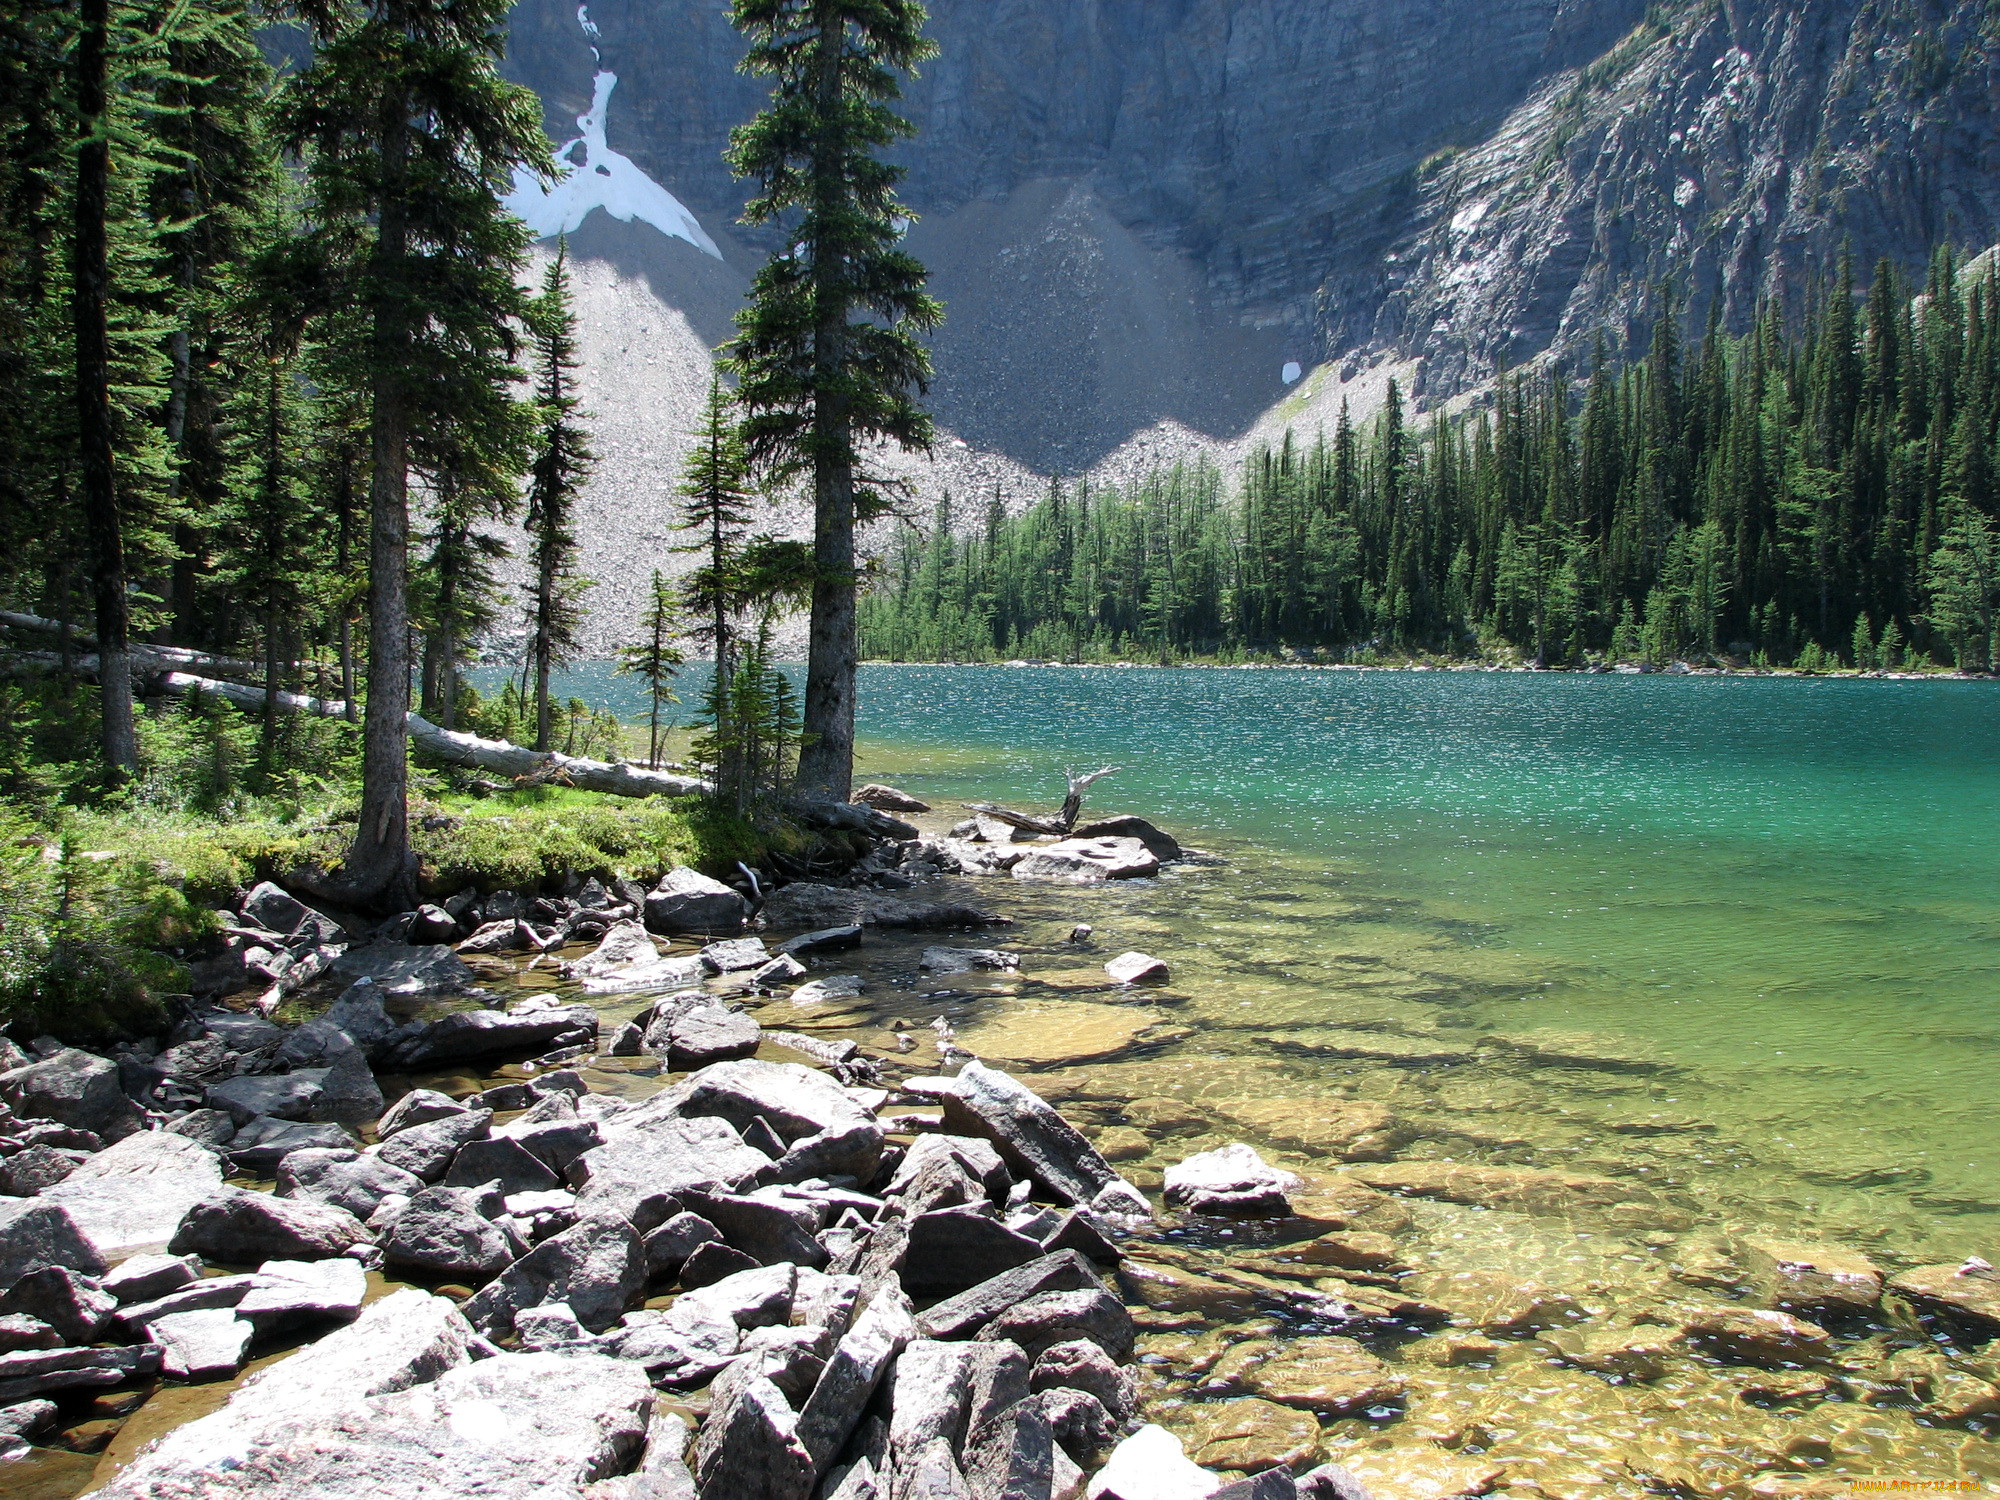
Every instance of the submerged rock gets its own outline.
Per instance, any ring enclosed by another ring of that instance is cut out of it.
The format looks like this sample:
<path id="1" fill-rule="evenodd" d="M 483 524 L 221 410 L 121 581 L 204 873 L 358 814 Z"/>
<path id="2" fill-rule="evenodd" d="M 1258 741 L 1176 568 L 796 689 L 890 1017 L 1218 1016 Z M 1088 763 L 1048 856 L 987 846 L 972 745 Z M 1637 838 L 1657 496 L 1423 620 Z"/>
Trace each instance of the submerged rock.
<path id="1" fill-rule="evenodd" d="M 1744 1236 L 1735 1247 L 1741 1262 L 1774 1307 L 1787 1312 L 1867 1313 L 1879 1304 L 1883 1288 L 1882 1272 L 1863 1256 L 1835 1247 L 1760 1236 Z"/>
<path id="2" fill-rule="evenodd" d="M 2000 1337 L 2000 1272 L 1981 1258 L 1959 1264 L 1915 1267 L 1890 1279 L 1889 1288 L 1919 1311 L 1953 1321 L 1983 1337 Z"/>
<path id="3" fill-rule="evenodd" d="M 1310 1336 L 1279 1341 L 1251 1340 L 1232 1346 L 1218 1361 L 1209 1379 L 1213 1389 L 1231 1389 L 1328 1416 L 1350 1416 L 1399 1403 L 1404 1392 L 1404 1380 L 1390 1367 L 1352 1339 L 1343 1337 Z"/>

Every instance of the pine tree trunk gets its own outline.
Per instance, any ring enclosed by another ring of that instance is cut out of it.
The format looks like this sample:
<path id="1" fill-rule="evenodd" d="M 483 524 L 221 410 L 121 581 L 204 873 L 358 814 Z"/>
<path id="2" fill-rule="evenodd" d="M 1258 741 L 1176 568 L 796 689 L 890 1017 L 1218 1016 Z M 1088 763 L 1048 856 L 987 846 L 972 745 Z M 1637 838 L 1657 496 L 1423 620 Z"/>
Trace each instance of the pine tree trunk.
<path id="1" fill-rule="evenodd" d="M 853 473 L 849 460 L 851 427 L 846 403 L 837 393 L 846 363 L 850 298 L 844 257 L 821 245 L 812 268 L 818 319 L 814 334 L 814 441 L 815 575 L 809 628 L 808 661 L 797 784 L 803 796 L 845 803 L 851 790 L 857 656 Z M 832 119 L 837 114 L 841 84 L 841 55 L 846 46 L 845 22 L 821 16 L 815 89 L 821 119 Z M 815 206 L 823 222 L 833 222 L 850 194 L 833 161 L 816 163 Z"/>
<path id="2" fill-rule="evenodd" d="M 129 654 L 129 621 L 121 518 L 118 509 L 110 402 L 109 291 L 107 236 L 109 154 L 106 85 L 109 21 L 109 0 L 82 0 L 77 56 L 79 114 L 86 136 L 79 151 L 76 182 L 73 287 L 74 374 L 79 430 L 82 500 L 92 551 L 101 676 L 102 752 L 108 781 L 122 783 L 137 764 Z"/>
<path id="3" fill-rule="evenodd" d="M 398 292 L 406 274 L 407 218 L 403 200 L 409 126 L 403 101 L 393 98 L 383 109 L 384 186 L 374 253 L 376 283 L 372 347 L 368 691 L 364 725 L 363 790 L 359 823 L 343 874 L 355 897 L 393 908 L 414 898 L 407 821 L 408 767 L 406 733 L 410 691 L 408 584 L 408 414 L 403 386 L 410 345 L 408 316 Z"/>
<path id="4" fill-rule="evenodd" d="M 551 627 L 556 583 L 554 549 L 550 540 L 543 538 L 537 581 L 535 638 L 533 643 L 534 687 L 536 711 L 534 748 L 541 752 L 549 752 L 552 731 L 549 692 L 552 652 Z"/>

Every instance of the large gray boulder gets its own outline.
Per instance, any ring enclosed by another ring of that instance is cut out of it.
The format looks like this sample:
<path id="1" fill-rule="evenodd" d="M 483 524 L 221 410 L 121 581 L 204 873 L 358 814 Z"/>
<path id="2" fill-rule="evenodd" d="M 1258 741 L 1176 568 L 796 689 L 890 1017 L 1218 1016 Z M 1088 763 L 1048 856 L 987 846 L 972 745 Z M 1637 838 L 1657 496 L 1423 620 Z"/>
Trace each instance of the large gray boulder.
<path id="1" fill-rule="evenodd" d="M 55 1331 L 65 1344 L 82 1345 L 97 1341 L 118 1309 L 116 1299 L 103 1289 L 98 1279 L 62 1266 L 44 1264 L 28 1271 L 0 1296 L 0 1317 L 27 1316 Z"/>
<path id="2" fill-rule="evenodd" d="M 459 1149 L 468 1142 L 487 1137 L 493 1113 L 484 1109 L 443 1116 L 401 1130 L 381 1143 L 377 1150 L 379 1159 L 426 1182 L 434 1182 L 442 1178 Z"/>
<path id="3" fill-rule="evenodd" d="M 385 1065 L 401 1070 L 426 1069 L 500 1055 L 542 1052 L 593 1041 L 598 1030 L 596 1009 L 586 1004 L 568 1005 L 530 1001 L 508 1012 L 481 1010 L 454 1012 L 435 1020 L 414 1035 L 395 1041 L 385 1050 Z"/>
<path id="4" fill-rule="evenodd" d="M 760 1371 L 758 1359 L 746 1356 L 732 1364 L 712 1385 L 710 1410 L 697 1439 L 694 1468 L 700 1500 L 809 1500 L 816 1466 L 797 1434 L 798 1417 L 782 1390 Z"/>
<path id="5" fill-rule="evenodd" d="M 954 1294 L 1040 1258 L 1045 1252 L 1040 1242 L 1006 1227 L 985 1207 L 960 1207 L 938 1208 L 917 1216 L 911 1223 L 901 1276 L 904 1286 L 915 1293 L 932 1297 Z"/>
<path id="6" fill-rule="evenodd" d="M 60 1182 L 74 1171 L 78 1163 L 75 1151 L 68 1152 L 36 1142 L 0 1159 L 0 1194 L 18 1197 L 32 1197 Z"/>
<path id="7" fill-rule="evenodd" d="M 749 914 L 748 901 L 731 887 L 687 867 L 674 867 L 645 899 L 645 927 L 655 933 L 729 936 L 740 931 Z"/>
<path id="8" fill-rule="evenodd" d="M 314 1260 L 342 1254 L 352 1246 L 372 1241 L 367 1228 L 347 1211 L 327 1204 L 304 1202 L 226 1186 L 187 1211 L 169 1245 L 170 1254 L 196 1254 L 209 1261 L 240 1264 L 271 1260 Z"/>
<path id="9" fill-rule="evenodd" d="M 1035 847 L 1012 866 L 1011 875 L 1015 880 L 1084 883 L 1157 875 L 1161 861 L 1136 837 L 1071 838 L 1051 845 Z"/>
<path id="10" fill-rule="evenodd" d="M 630 1223 L 620 1218 L 584 1218 L 514 1262 L 465 1305 L 465 1316 L 480 1330 L 495 1338 L 511 1332 L 514 1312 L 558 1301 L 568 1303 L 582 1325 L 596 1333 L 613 1325 L 643 1288 L 647 1279 L 643 1244 Z"/>
<path id="11" fill-rule="evenodd" d="M 652 1108 L 684 1117 L 717 1116 L 744 1132 L 761 1119 L 784 1143 L 787 1153 L 765 1173 L 765 1181 L 793 1181 L 844 1174 L 865 1182 L 872 1178 L 881 1155 L 883 1133 L 877 1119 L 828 1075 L 802 1065 L 744 1059 L 713 1064 L 691 1075 L 686 1081 L 658 1097 Z"/>
<path id="12" fill-rule="evenodd" d="M 490 1136 L 484 1139 L 470 1141 L 459 1149 L 445 1175 L 446 1186 L 468 1188 L 490 1183 L 495 1184 L 503 1194 L 549 1191 L 559 1186 L 560 1180 L 545 1163 L 517 1141 L 499 1136 Z"/>
<path id="13" fill-rule="evenodd" d="M 402 996 L 457 992 L 470 988 L 475 978 L 473 971 L 444 944 L 414 945 L 377 941 L 344 953 L 332 965 L 333 974 L 352 983 L 366 977 L 384 994 Z"/>
<path id="14" fill-rule="evenodd" d="M 258 1117 L 304 1122 L 314 1120 L 323 1092 L 326 1069 L 311 1068 L 280 1074 L 240 1075 L 223 1079 L 207 1087 L 205 1103 L 210 1108 L 226 1110 L 239 1127 Z"/>
<path id="15" fill-rule="evenodd" d="M 222 1409 L 173 1430 L 143 1450 L 101 1494 L 162 1500 L 194 1493 L 232 1494 L 209 1486 L 262 1481 L 270 1477 L 244 1473 L 246 1453 L 277 1454 L 276 1434 L 292 1423 L 313 1422 L 331 1431 L 344 1429 L 349 1419 L 368 1410 L 370 1399 L 424 1385 L 468 1363 L 475 1336 L 451 1301 L 406 1288 L 368 1306 L 357 1320 L 249 1378 Z"/>
<path id="16" fill-rule="evenodd" d="M 239 1423 L 240 1457 L 213 1470 L 190 1463 L 193 1446 L 157 1447 L 100 1493 L 106 1496 L 164 1500 L 196 1492 L 215 1500 L 340 1500 L 363 1495 L 395 1500 L 490 1500 L 494 1497 L 579 1495 L 586 1486 L 620 1472 L 641 1444 L 654 1398 L 641 1369 L 596 1354 L 505 1353 L 448 1370 L 433 1381 L 394 1389 L 323 1412 L 304 1412 L 276 1421 Z"/>
<path id="17" fill-rule="evenodd" d="M 384 1009 L 381 988 L 366 976 L 349 986 L 325 1013 L 294 1030 L 279 1047 L 278 1058 L 285 1066 L 297 1068 L 327 1065 L 351 1046 L 370 1056 L 398 1033 L 399 1025 Z"/>
<path id="18" fill-rule="evenodd" d="M 305 1149 L 352 1149 L 357 1141 L 346 1128 L 337 1124 L 282 1120 L 271 1117 L 259 1117 L 235 1132 L 225 1149 L 233 1168 L 258 1175 L 269 1175 L 293 1152 Z"/>
<path id="19" fill-rule="evenodd" d="M 26 1200 L 0 1199 L 0 1293 L 11 1287 L 28 1271 L 39 1265 L 60 1265 L 87 1275 L 100 1275 L 108 1269 L 105 1257 L 78 1224 L 68 1208 L 60 1203 L 43 1198 Z"/>
<path id="20" fill-rule="evenodd" d="M 760 1025 L 752 1016 L 717 1003 L 692 1008 L 673 1016 L 667 1027 L 665 1055 L 670 1071 L 695 1071 L 717 1062 L 751 1057 L 757 1052 L 763 1034 Z"/>
<path id="21" fill-rule="evenodd" d="M 165 1246 L 190 1207 L 215 1191 L 222 1179 L 222 1164 L 215 1152 L 188 1137 L 165 1131 L 149 1131 L 132 1134 L 84 1162 L 62 1182 L 42 1192 L 42 1200 L 64 1206 L 80 1229 L 106 1257 L 117 1258 L 157 1251 Z"/>
<path id="22" fill-rule="evenodd" d="M 1114 838 L 1137 839 L 1161 863 L 1177 862 L 1184 857 L 1184 851 L 1175 839 L 1147 820 L 1133 815 L 1115 815 L 1080 824 L 1072 830 L 1071 837 L 1079 839 Z"/>
<path id="23" fill-rule="evenodd" d="M 1288 1195 L 1302 1185 L 1298 1175 L 1267 1164 L 1252 1146 L 1239 1141 L 1207 1152 L 1196 1153 L 1167 1170 L 1164 1181 L 1164 1199 L 1197 1214 L 1245 1218 L 1285 1217 L 1292 1213 Z"/>
<path id="24" fill-rule="evenodd" d="M 352 1149 L 308 1148 L 289 1153 L 278 1165 L 275 1189 L 280 1196 L 333 1205 L 365 1221 L 385 1198 L 393 1194 L 413 1196 L 423 1189 L 423 1180 L 376 1156 L 367 1155 Z"/>
<path id="25" fill-rule="evenodd" d="M 681 1195 L 688 1209 L 713 1224 L 728 1243 L 766 1266 L 789 1263 L 818 1269 L 827 1263 L 828 1253 L 813 1236 L 819 1220 L 809 1207 L 775 1202 L 768 1199 L 726 1193 L 696 1191 Z"/>
<path id="26" fill-rule="evenodd" d="M 379 1242 L 385 1264 L 452 1278 L 485 1278 L 498 1274 L 516 1259 L 521 1250 L 499 1226 L 480 1213 L 468 1193 L 456 1188 L 434 1187 L 418 1191 L 382 1232 Z"/>
<path id="27" fill-rule="evenodd" d="M 414 1089 L 402 1096 L 386 1110 L 376 1124 L 378 1139 L 386 1141 L 389 1137 L 414 1126 L 469 1113 L 472 1107 L 438 1091 L 426 1089 Z"/>
<path id="28" fill-rule="evenodd" d="M 1144 1197 L 1112 1169 L 1094 1147 L 1055 1110 L 1008 1074 L 976 1061 L 967 1062 L 955 1078 L 926 1080 L 909 1085 L 934 1095 L 943 1104 L 946 1127 L 956 1133 L 979 1136 L 988 1140 L 1017 1175 L 1030 1176 L 1065 1202 L 1106 1212 L 1142 1215 L 1150 1211 Z"/>
<path id="29" fill-rule="evenodd" d="M 0 1073 L 0 1101 L 16 1114 L 31 1119 L 49 1120 L 114 1141 L 141 1128 L 144 1119 L 122 1087 L 117 1063 L 74 1048 L 64 1048 L 43 1059 Z"/>

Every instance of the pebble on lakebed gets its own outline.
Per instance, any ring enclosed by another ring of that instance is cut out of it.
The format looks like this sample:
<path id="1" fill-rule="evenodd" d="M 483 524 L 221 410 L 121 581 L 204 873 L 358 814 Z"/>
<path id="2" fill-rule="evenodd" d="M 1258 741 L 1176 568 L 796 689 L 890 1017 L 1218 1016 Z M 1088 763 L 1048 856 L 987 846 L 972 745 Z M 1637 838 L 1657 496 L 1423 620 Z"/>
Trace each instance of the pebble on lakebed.
<path id="1" fill-rule="evenodd" d="M 890 1500 L 919 1493 L 1032 1500 L 1534 1497 L 1805 1493 L 1810 1475 L 1998 1478 L 2000 1279 L 1982 1260 L 1896 1268 L 1802 1236 L 1703 1235 L 1673 1189 L 1587 1170 L 1439 1158 L 1434 1128 L 1402 1109 L 1413 1084 L 1488 1056 L 1643 1079 L 1646 1061 L 1540 1035 L 1513 1046 L 1323 1026 L 1247 1065 L 1179 1062 L 1161 1047 L 1195 1033 L 1147 1004 L 991 993 L 933 1032 L 944 1073 L 855 1043 L 911 1036 L 874 1008 L 879 976 L 807 971 L 908 922 L 907 971 L 1012 977 L 1017 953 L 920 946 L 963 905 L 807 892 L 801 920 L 855 913 L 794 949 L 731 932 L 723 891 L 687 872 L 641 887 L 428 906 L 421 934 L 505 939 L 474 975 L 438 943 L 359 943 L 272 887 L 239 916 L 263 953 L 301 953 L 353 980 L 322 1019 L 294 1029 L 221 1010 L 189 1011 L 172 1036 L 108 1059 L 52 1043 L 0 1059 L 0 1151 L 25 1194 L 0 1199 L 0 1459 L 104 1441 L 156 1382 L 220 1381 L 261 1362 L 220 1407 L 115 1454 L 109 1497 L 535 1494 L 594 1500 Z M 570 944 L 572 983 L 606 986 L 650 968 L 682 987 L 648 997 L 602 1062 L 598 1010 L 539 992 L 506 1007 L 426 1011 L 425 1003 Z M 396 1097 L 364 1137 L 322 1059 L 364 1058 Z M 1337 1066 L 1398 1101 L 1307 1092 L 1300 1069 Z M 646 919 L 696 925 L 705 947 L 663 947 Z M 544 1062 L 490 1088 L 478 1070 L 534 1050 Z M 449 1289 L 368 1291 L 373 1270 Z M 1652 1113 L 1644 1139 L 1674 1140 L 1690 1127 Z"/>

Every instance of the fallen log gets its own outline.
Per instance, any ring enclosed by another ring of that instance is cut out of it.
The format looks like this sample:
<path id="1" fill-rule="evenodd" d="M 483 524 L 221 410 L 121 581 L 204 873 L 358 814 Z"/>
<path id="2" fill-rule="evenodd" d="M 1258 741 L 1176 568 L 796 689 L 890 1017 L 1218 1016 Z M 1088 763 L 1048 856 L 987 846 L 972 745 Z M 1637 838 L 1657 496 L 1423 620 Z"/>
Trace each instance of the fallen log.
<path id="1" fill-rule="evenodd" d="M 133 641 L 128 649 L 136 665 L 151 670 L 199 668 L 212 672 L 261 677 L 265 664 L 244 659 L 218 656 L 190 648 Z M 31 633 L 59 635 L 63 629 L 62 622 L 20 612 L 0 611 L 0 625 Z M 61 664 L 59 653 L 17 652 L 16 659 Z M 95 635 L 70 627 L 71 644 L 79 648 L 95 647 Z M 95 671 L 95 654 L 73 654 L 70 659 L 78 671 Z M 296 668 L 296 663 L 286 663 L 288 670 Z"/>
<path id="2" fill-rule="evenodd" d="M 705 779 L 643 769 L 628 765 L 546 752 L 443 729 L 414 712 L 407 714 L 408 735 L 418 747 L 449 763 L 488 770 L 520 780 L 548 781 L 619 796 L 711 794 L 714 785 Z M 159 688 L 172 696 L 196 691 L 220 697 L 240 707 L 261 712 L 265 705 L 265 689 L 170 671 L 157 679 Z M 280 691 L 277 704 L 283 711 L 338 716 L 345 712 L 345 702 Z"/>
<path id="3" fill-rule="evenodd" d="M 1080 817 L 1084 791 L 1095 782 L 1116 773 L 1121 768 L 1113 766 L 1082 775 L 1074 772 L 1065 772 L 1068 788 L 1060 813 L 1052 817 L 1029 815 L 988 803 L 964 803 L 962 807 L 1025 831 L 1058 837 L 1067 837 L 1074 829 Z"/>

